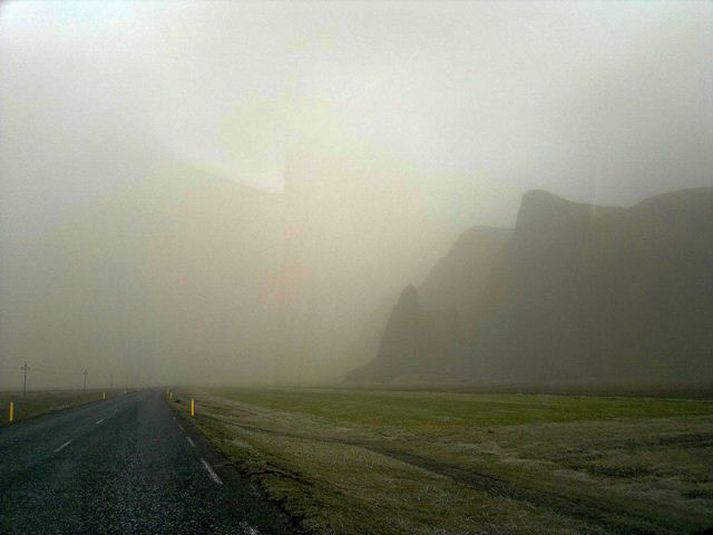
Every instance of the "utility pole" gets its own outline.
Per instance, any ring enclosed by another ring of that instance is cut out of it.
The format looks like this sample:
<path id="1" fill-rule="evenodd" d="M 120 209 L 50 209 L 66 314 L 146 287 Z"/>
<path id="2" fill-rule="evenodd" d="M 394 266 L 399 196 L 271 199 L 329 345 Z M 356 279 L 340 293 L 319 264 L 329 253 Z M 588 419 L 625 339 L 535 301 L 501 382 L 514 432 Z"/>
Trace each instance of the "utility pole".
<path id="1" fill-rule="evenodd" d="M 28 366 L 27 361 L 25 361 L 23 366 L 19 369 L 23 370 L 24 374 L 23 383 L 23 397 L 26 393 L 27 379 L 27 373 L 30 368 Z"/>
<path id="2" fill-rule="evenodd" d="M 86 391 L 86 384 L 88 372 L 86 369 L 83 372 L 84 379 L 83 390 L 84 391 Z"/>

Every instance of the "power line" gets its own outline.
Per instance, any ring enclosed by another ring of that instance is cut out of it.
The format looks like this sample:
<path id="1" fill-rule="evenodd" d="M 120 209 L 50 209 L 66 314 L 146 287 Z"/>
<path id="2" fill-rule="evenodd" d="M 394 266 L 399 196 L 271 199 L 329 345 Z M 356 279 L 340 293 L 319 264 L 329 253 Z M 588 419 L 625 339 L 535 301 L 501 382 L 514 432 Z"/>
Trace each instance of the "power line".
<path id="1" fill-rule="evenodd" d="M 33 385 L 37 386 L 38 380 L 40 384 L 47 384 L 47 380 L 53 378 L 58 382 L 68 383 L 71 378 L 76 378 L 83 375 L 83 389 L 86 390 L 87 386 L 87 379 L 90 372 L 96 376 L 103 377 L 107 385 L 111 388 L 115 387 L 113 378 L 115 370 L 110 370 L 103 368 L 86 368 L 80 371 L 63 370 L 57 367 L 46 364 L 33 364 L 32 368 L 27 361 L 11 360 L 4 360 L 0 365 L 0 370 L 5 370 L 9 371 L 17 370 L 22 373 L 22 389 L 23 395 L 27 393 L 29 374 L 30 369 L 36 374 Z M 5 377 L 10 377 L 13 375 L 3 373 L 0 383 L 5 384 Z M 127 372 L 126 381 L 126 386 L 128 389 L 129 375 Z"/>

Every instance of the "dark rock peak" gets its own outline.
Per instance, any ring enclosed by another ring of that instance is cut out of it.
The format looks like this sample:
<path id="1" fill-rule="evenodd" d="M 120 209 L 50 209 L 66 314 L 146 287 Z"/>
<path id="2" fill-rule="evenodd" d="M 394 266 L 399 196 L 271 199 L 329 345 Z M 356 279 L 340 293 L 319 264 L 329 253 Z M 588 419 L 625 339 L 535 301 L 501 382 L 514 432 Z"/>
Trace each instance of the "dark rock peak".
<path id="1" fill-rule="evenodd" d="M 518 214 L 516 226 L 516 230 L 537 230 L 555 225 L 575 223 L 582 223 L 626 212 L 626 208 L 580 203 L 567 200 L 553 194 L 540 190 L 527 191 L 523 196 L 520 209 Z"/>
<path id="2" fill-rule="evenodd" d="M 350 375 L 350 380 L 379 382 L 405 380 L 428 381 L 433 374 L 503 384 L 515 382 L 552 383 L 559 381 L 604 384 L 696 384 L 713 381 L 713 331 L 709 328 L 713 307 L 713 188 L 695 188 L 655 196 L 629 207 L 598 206 L 569 201 L 541 190 L 524 193 L 515 231 L 474 226 L 463 233 L 417 289 L 409 284 L 403 291 L 389 318 L 378 355 L 369 366 Z"/>
<path id="3" fill-rule="evenodd" d="M 713 188 L 692 188 L 657 195 L 643 200 L 629 207 L 598 205 L 570 201 L 548 192 L 541 190 L 532 190 L 523 194 L 516 225 L 516 229 L 530 229 L 545 225 L 570 221 L 577 221 L 594 220 L 628 213 L 632 214 L 643 213 L 659 214 L 682 213 L 694 215 L 703 213 L 713 217 Z"/>
<path id="4" fill-rule="evenodd" d="M 418 295 L 418 291 L 413 284 L 408 284 L 402 291 L 400 295 L 396 306 L 399 307 L 408 307 L 406 308 L 418 307 L 419 296 Z"/>

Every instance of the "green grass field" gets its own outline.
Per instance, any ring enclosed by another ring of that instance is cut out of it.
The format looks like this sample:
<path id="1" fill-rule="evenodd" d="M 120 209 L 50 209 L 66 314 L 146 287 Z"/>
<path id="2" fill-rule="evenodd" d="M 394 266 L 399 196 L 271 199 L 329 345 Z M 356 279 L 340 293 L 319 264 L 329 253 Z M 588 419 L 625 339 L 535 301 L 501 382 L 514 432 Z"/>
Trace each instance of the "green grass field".
<path id="1" fill-rule="evenodd" d="M 426 428 L 458 428 L 470 426 L 527 424 L 541 422 L 568 422 L 605 419 L 703 415 L 713 413 L 713 403 L 675 399 L 660 399 L 584 397 L 549 395 L 489 394 L 467 394 L 415 392 L 366 391 L 361 390 L 255 389 L 214 389 L 214 394 L 279 411 L 299 412 L 327 419 L 336 424 L 350 424 L 387 427 L 394 426 L 407 429 Z"/>
<path id="2" fill-rule="evenodd" d="M 552 533 L 690 533 L 713 527 L 713 403 L 704 400 L 584 397 L 543 395 L 442 393 L 350 390 L 225 388 L 179 391 L 179 398 L 195 397 L 198 409 L 195 423 L 274 499 L 296 518 L 307 533 Z"/>

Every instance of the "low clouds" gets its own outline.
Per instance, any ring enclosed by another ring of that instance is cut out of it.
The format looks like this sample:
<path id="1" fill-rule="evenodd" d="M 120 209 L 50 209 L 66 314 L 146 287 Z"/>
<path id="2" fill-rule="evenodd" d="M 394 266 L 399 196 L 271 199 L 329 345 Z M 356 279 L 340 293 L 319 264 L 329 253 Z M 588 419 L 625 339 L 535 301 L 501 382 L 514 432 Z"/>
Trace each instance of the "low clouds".
<path id="1" fill-rule="evenodd" d="M 712 4 L 700 2 L 328 3 L 167 3 L 5 2 L 0 9 L 0 143 L 2 344 L 16 359 L 31 351 L 38 359 L 50 352 L 69 361 L 108 351 L 105 364 L 132 354 L 148 355 L 157 376 L 168 367 L 197 378 L 191 354 L 202 351 L 225 363 L 238 354 L 265 378 L 280 364 L 272 333 L 279 322 L 292 325 L 292 340 L 320 366 L 336 371 L 360 327 L 407 282 L 416 282 L 461 230 L 473 224 L 512 226 L 522 191 L 538 187 L 576 200 L 626 205 L 662 191 L 713 184 Z M 270 298 L 289 294 L 280 317 Z M 233 367 L 216 364 L 211 380 Z M 51 299 L 43 311 L 36 308 L 49 292 Z M 202 348 L 200 332 L 215 344 Z M 300 228 L 289 246 L 283 237 Z M 133 351 L 122 341 L 131 332 Z M 122 303 L 106 313 L 107 301 Z"/>

